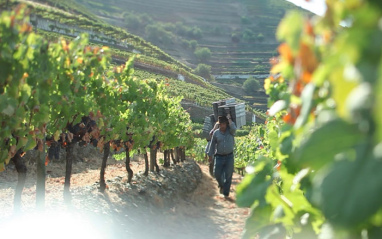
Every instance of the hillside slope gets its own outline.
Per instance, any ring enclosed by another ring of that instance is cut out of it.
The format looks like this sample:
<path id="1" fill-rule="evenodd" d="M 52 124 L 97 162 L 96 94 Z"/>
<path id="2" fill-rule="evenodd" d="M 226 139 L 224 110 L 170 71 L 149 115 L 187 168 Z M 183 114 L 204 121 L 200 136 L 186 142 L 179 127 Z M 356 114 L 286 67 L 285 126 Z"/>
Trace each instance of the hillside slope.
<path id="1" fill-rule="evenodd" d="M 269 72 L 269 59 L 277 54 L 276 50 L 278 43 L 275 38 L 275 32 L 279 22 L 286 12 L 291 9 L 300 9 L 292 4 L 283 0 L 195 0 L 188 1 L 182 0 L 115 0 L 106 2 L 101 0 L 74 0 L 78 3 L 83 5 L 101 19 L 125 29 L 132 33 L 140 36 L 158 46 L 169 54 L 194 69 L 198 63 L 205 63 L 212 66 L 212 74 L 263 74 Z M 207 47 L 211 52 L 211 57 L 207 59 L 199 59 L 193 53 L 198 48 Z"/>

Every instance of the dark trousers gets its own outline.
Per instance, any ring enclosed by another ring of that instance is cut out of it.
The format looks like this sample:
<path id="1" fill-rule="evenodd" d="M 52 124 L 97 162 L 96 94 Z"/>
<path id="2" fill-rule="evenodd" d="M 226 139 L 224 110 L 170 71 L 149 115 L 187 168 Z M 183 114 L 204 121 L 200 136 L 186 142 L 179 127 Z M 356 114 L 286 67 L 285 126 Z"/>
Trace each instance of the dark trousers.
<path id="1" fill-rule="evenodd" d="M 233 154 L 229 154 L 231 155 L 222 156 L 216 155 L 215 157 L 215 161 L 214 174 L 220 188 L 223 188 L 223 195 L 228 196 L 230 192 L 230 189 L 232 181 L 232 177 L 234 169 L 234 158 Z"/>

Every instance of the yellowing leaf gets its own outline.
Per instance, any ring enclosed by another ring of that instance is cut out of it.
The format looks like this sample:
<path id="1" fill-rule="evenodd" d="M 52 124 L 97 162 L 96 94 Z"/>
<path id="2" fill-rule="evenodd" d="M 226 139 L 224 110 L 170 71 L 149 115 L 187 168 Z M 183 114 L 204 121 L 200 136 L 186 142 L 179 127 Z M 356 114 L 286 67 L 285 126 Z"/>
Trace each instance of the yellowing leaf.
<path id="1" fill-rule="evenodd" d="M 299 56 L 302 67 L 310 73 L 312 73 L 316 68 L 318 64 L 317 58 L 311 48 L 307 44 L 303 43 L 302 42 L 300 48 L 299 52 Z"/>
<path id="2" fill-rule="evenodd" d="M 349 94 L 358 84 L 358 82 L 350 81 L 345 80 L 343 77 L 343 68 L 337 68 L 330 76 L 330 83 L 331 81 L 333 91 L 332 96 L 336 103 L 337 107 L 336 109 L 339 115 L 339 116 L 347 118 L 349 117 L 349 112 L 347 112 L 346 108 L 346 100 Z"/>
<path id="3" fill-rule="evenodd" d="M 58 141 L 60 136 L 60 132 L 58 129 L 54 134 L 54 140 L 57 141 Z"/>
<path id="4" fill-rule="evenodd" d="M 380 76 L 377 82 L 377 86 L 375 89 L 376 100 L 374 101 L 376 102 L 374 106 L 374 113 L 375 121 L 377 125 L 376 134 L 376 140 L 377 142 L 381 142 L 382 140 L 382 100 L 382 93 L 381 95 L 382 89 L 382 80 L 381 76 Z M 379 71 L 382 71 L 382 64 L 380 67 L 381 70 Z"/>
<path id="5" fill-rule="evenodd" d="M 271 82 L 270 78 L 268 78 L 264 80 L 264 88 L 266 91 L 270 88 Z"/>
<path id="6" fill-rule="evenodd" d="M 278 50 L 282 58 L 288 62 L 288 63 L 293 64 L 294 59 L 290 46 L 285 43 L 281 44 L 278 48 Z"/>

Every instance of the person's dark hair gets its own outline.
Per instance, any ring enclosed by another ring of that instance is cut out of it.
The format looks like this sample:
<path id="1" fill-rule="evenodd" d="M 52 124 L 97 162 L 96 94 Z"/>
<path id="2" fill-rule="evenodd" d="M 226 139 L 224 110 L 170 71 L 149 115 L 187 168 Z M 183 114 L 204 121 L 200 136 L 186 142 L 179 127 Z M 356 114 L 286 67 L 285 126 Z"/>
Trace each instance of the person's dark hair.
<path id="1" fill-rule="evenodd" d="M 226 116 L 219 116 L 218 119 L 219 124 L 220 123 L 224 123 L 228 124 L 228 120 Z"/>

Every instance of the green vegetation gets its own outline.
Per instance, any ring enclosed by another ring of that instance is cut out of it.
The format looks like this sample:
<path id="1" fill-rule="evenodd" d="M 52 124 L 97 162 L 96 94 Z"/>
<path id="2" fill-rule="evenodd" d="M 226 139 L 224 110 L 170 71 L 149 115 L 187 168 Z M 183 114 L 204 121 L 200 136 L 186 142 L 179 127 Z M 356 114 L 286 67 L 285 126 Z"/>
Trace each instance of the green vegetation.
<path id="1" fill-rule="evenodd" d="M 205 62 L 209 61 L 209 60 L 211 57 L 211 51 L 210 49 L 205 47 L 201 47 L 201 48 L 196 49 L 194 53 L 197 58 L 200 62 Z"/>
<path id="2" fill-rule="evenodd" d="M 257 92 L 257 91 L 260 90 L 260 86 L 261 88 L 259 81 L 253 77 L 251 77 L 247 79 L 243 84 L 243 89 L 249 94 Z"/>
<path id="3" fill-rule="evenodd" d="M 198 64 L 198 65 L 194 71 L 195 73 L 196 74 L 203 77 L 207 79 L 211 79 L 212 78 L 211 73 L 211 66 L 204 64 Z"/>
<path id="4" fill-rule="evenodd" d="M 115 27 L 104 23 L 100 21 L 87 18 L 87 15 L 74 15 L 69 12 L 65 12 L 55 8 L 49 8 L 38 5 L 34 5 L 30 2 L 26 3 L 33 8 L 33 13 L 40 17 L 53 21 L 57 21 L 60 23 L 74 26 L 82 28 L 84 30 L 91 30 L 96 35 L 102 34 L 109 37 L 113 41 L 109 44 L 114 44 L 117 42 L 127 42 L 131 48 L 130 51 L 135 50 L 140 52 L 140 54 L 156 59 L 158 61 L 162 61 L 168 64 L 171 64 L 183 71 L 192 71 L 192 69 L 177 61 L 157 47 L 152 45 L 141 38 L 128 33 L 120 28 Z M 11 0 L 11 5 L 16 6 L 19 2 L 16 0 Z M 4 7 L 5 2 L 1 2 L 0 6 Z M 55 5 L 53 0 L 49 1 L 50 4 Z"/>
<path id="5" fill-rule="evenodd" d="M 322 19 L 309 19 L 296 12 L 289 13 L 279 25 L 277 33 L 278 38 L 283 42 L 278 49 L 280 54 L 279 63 L 272 68 L 273 75 L 265 81 L 265 88 L 270 97 L 268 102 L 271 106 L 266 124 L 251 132 L 248 141 L 237 140 L 237 146 L 244 155 L 236 155 L 248 169 L 248 173 L 238 188 L 237 205 L 251 208 L 252 212 L 247 220 L 244 238 L 288 238 L 334 238 L 338 239 L 359 238 L 375 239 L 382 237 L 381 185 L 382 153 L 382 99 L 381 95 L 382 85 L 382 60 L 380 21 L 382 14 L 382 4 L 378 1 L 328 1 L 328 13 Z M 346 28 L 339 24 L 348 19 L 352 20 Z"/>
<path id="6" fill-rule="evenodd" d="M 88 46 L 88 39 L 83 34 L 70 42 L 63 39 L 53 42 L 49 42 L 41 36 L 33 33 L 25 6 L 21 5 L 11 12 L 3 11 L 0 18 L 0 67 L 3 71 L 0 77 L 0 122 L 3 128 L 0 134 L 0 172 L 17 155 L 20 159 L 22 153 L 35 148 L 40 152 L 37 161 L 37 187 L 36 192 L 37 204 L 42 210 L 44 206 L 45 184 L 46 144 L 54 142 L 67 148 L 67 159 L 64 195 L 69 195 L 71 168 L 71 149 L 79 142 L 86 144 L 91 143 L 104 151 L 104 160 L 100 176 L 100 191 L 106 190 L 104 171 L 110 147 L 124 147 L 128 157 L 130 149 L 139 149 L 144 153 L 148 146 L 152 151 L 157 142 L 161 142 L 162 148 L 166 150 L 175 147 L 190 147 L 193 143 L 191 120 L 180 104 L 181 97 L 169 97 L 164 84 L 148 79 L 142 80 L 132 77 L 132 59 L 121 66 L 110 66 L 111 55 L 107 47 Z M 15 208 L 20 207 L 22 191 L 25 183 L 26 169 L 21 159 L 20 165 L 15 163 L 19 174 L 19 180 L 15 195 Z M 132 174 L 127 156 L 126 167 L 130 182 Z M 150 170 L 154 171 L 154 161 L 150 165 Z"/>
<path id="7" fill-rule="evenodd" d="M 164 0 L 159 1 L 145 0 L 136 1 L 132 0 L 116 0 L 108 2 L 97 0 L 76 0 L 79 4 L 83 4 L 96 15 L 113 24 L 117 24 L 121 27 L 126 27 L 133 33 L 160 46 L 165 52 L 185 62 L 190 66 L 195 66 L 201 61 L 192 53 L 197 49 L 195 45 L 191 47 L 190 40 L 197 40 L 197 44 L 200 48 L 207 47 L 211 52 L 211 57 L 208 62 L 211 67 L 212 74 L 249 74 L 253 73 L 266 74 L 270 71 L 269 59 L 273 56 L 278 44 L 275 38 L 276 28 L 283 15 L 290 9 L 298 9 L 293 4 L 280 0 L 265 1 L 261 0 L 228 0 L 190 1 L 192 2 Z M 150 18 L 155 19 L 155 24 L 174 36 L 170 45 L 166 39 L 159 41 L 153 38 L 149 39 L 147 34 L 142 29 L 153 23 L 149 21 L 143 27 L 134 29 L 125 25 L 125 15 L 133 15 L 140 20 L 143 14 L 148 14 Z M 251 58 L 261 58 L 259 64 L 261 68 L 255 69 L 244 62 L 250 63 Z M 241 62 L 234 64 L 235 60 L 232 56 L 240 52 Z M 245 13 L 238 9 L 246 9 Z M 117 7 L 116 10 L 110 7 Z M 232 7 L 234 3 L 236 7 Z"/>
<path id="8" fill-rule="evenodd" d="M 161 43 L 165 45 L 169 45 L 169 44 L 173 43 L 172 40 L 174 37 L 171 32 L 167 31 L 164 27 L 158 24 L 153 24 L 151 25 L 147 25 L 145 29 L 146 34 L 148 39 L 153 42 Z"/>
<path id="9" fill-rule="evenodd" d="M 193 84 L 185 82 L 175 79 L 166 77 L 166 76 L 151 73 L 139 70 L 135 70 L 133 76 L 134 76 L 141 80 L 146 79 L 155 79 L 159 82 L 165 83 L 167 90 L 171 96 L 176 97 L 181 97 L 185 100 L 196 104 L 200 106 L 207 107 L 211 107 L 213 102 L 217 99 L 223 99 L 230 98 L 230 96 L 219 89 L 215 87 L 210 89 Z"/>

